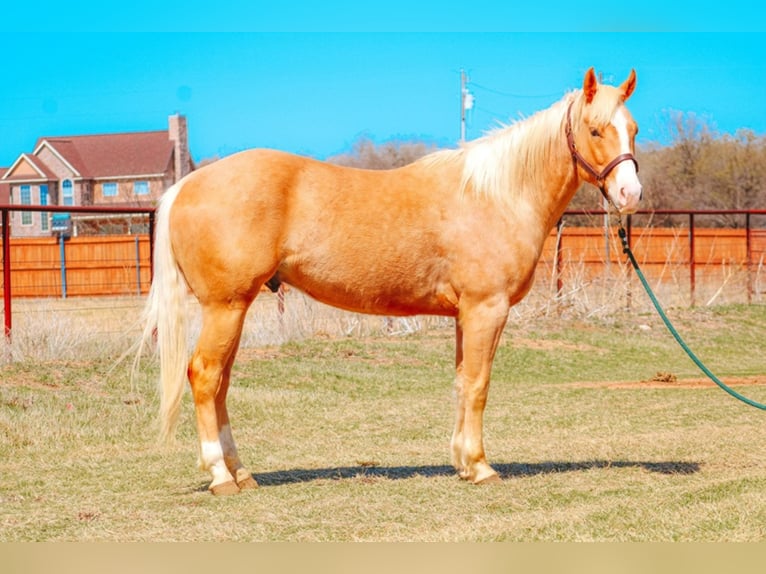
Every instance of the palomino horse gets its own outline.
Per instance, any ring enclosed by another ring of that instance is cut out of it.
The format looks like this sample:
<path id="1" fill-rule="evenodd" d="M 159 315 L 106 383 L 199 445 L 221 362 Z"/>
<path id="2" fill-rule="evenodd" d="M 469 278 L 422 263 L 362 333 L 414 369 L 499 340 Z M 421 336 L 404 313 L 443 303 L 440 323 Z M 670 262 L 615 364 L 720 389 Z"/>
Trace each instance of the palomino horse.
<path id="1" fill-rule="evenodd" d="M 597 185 L 619 212 L 635 212 L 642 192 L 633 155 L 637 126 L 624 104 L 637 85 L 634 70 L 620 87 L 600 85 L 591 68 L 585 75 L 582 90 L 571 91 L 550 108 L 454 150 L 438 151 L 398 170 L 378 171 L 346 168 L 277 151 L 253 150 L 235 154 L 191 173 L 164 194 L 157 215 L 153 282 L 145 313 L 144 343 L 156 332 L 160 356 L 163 430 L 169 437 L 175 430 L 187 374 L 191 385 L 200 443 L 200 466 L 212 472 L 211 492 L 226 495 L 258 485 L 238 457 L 225 403 L 246 312 L 263 285 L 270 280 L 286 282 L 322 302 L 356 312 L 390 315 L 434 314 L 456 318 L 456 419 L 451 441 L 451 461 L 462 478 L 477 484 L 500 480 L 486 460 L 483 443 L 483 417 L 493 359 L 511 306 L 521 300 L 530 288 L 545 238 L 583 181 Z M 202 329 L 189 361 L 183 311 L 188 288 L 201 303 Z"/>

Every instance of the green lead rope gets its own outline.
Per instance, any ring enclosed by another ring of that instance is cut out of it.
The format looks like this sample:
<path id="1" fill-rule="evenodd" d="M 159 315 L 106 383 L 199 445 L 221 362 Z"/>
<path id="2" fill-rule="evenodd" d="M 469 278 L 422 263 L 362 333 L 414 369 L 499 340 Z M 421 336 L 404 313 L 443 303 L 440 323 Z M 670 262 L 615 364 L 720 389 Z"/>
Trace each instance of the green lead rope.
<path id="1" fill-rule="evenodd" d="M 623 246 L 623 251 L 629 258 L 632 265 L 654 306 L 668 329 L 678 343 L 697 366 L 717 385 L 723 390 L 735 398 L 749 405 L 762 410 L 766 410 L 766 405 L 759 403 L 744 396 L 735 391 L 720 380 L 709 370 L 693 352 L 684 341 L 671 323 L 663 310 L 640 269 L 627 241 L 625 229 L 620 221 L 618 233 Z"/>

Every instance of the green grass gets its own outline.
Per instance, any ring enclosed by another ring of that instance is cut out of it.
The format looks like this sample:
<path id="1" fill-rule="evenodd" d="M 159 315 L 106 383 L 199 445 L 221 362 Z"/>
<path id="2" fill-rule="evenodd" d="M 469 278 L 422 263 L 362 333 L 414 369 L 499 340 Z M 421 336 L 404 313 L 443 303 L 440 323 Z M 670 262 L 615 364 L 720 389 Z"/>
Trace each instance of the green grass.
<path id="1" fill-rule="evenodd" d="M 190 396 L 186 394 L 177 445 L 165 446 L 156 443 L 156 364 L 145 360 L 139 380 L 131 387 L 127 363 L 108 374 L 111 360 L 14 362 L 1 367 L 0 401 L 0 541 L 87 540 L 148 541 L 178 540 L 213 541 L 754 541 L 766 539 L 766 414 L 741 404 L 714 387 L 682 384 L 701 375 L 652 314 L 619 314 L 606 319 L 526 319 L 508 327 L 497 356 L 485 420 L 487 453 L 504 482 L 494 487 L 477 487 L 458 480 L 449 465 L 448 447 L 453 415 L 453 330 L 439 329 L 404 337 L 323 337 L 241 352 L 229 405 L 240 453 L 262 487 L 233 497 L 215 498 L 206 492 L 208 476 L 196 468 L 196 438 Z M 766 401 L 766 305 L 670 311 L 671 317 L 697 354 L 721 377 L 755 377 L 760 383 L 736 388 L 756 400 Z M 661 386 L 645 383 L 659 371 L 675 374 L 680 383 Z"/>

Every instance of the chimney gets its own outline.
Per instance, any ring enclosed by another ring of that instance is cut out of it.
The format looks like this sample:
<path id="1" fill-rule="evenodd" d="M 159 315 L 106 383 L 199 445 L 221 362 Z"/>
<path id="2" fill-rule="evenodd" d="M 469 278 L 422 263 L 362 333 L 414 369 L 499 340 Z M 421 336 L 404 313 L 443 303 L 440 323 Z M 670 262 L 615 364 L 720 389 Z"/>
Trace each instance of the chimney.
<path id="1" fill-rule="evenodd" d="M 177 113 L 168 117 L 168 128 L 169 139 L 174 142 L 174 161 L 175 181 L 177 182 L 191 171 L 190 166 L 191 163 L 188 142 L 186 117 Z"/>

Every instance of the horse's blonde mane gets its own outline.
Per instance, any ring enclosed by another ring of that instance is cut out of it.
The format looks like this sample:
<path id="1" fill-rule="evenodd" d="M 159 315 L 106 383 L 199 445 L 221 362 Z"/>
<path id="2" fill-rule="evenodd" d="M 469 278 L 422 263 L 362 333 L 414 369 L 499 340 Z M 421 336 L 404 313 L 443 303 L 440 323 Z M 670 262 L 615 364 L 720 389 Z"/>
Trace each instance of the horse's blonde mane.
<path id="1" fill-rule="evenodd" d="M 577 125 L 582 119 L 584 104 L 581 89 L 566 94 L 562 99 L 548 108 L 508 125 L 503 125 L 487 133 L 483 137 L 464 144 L 459 149 L 440 151 L 425 157 L 421 161 L 433 164 L 463 160 L 463 172 L 460 186 L 462 192 L 499 201 L 511 201 L 526 190 L 535 190 L 544 187 L 550 164 L 562 151 L 567 109 L 572 102 L 572 124 Z M 609 122 L 622 101 L 616 88 L 601 85 L 596 97 L 588 107 L 588 121 L 603 125 Z"/>

